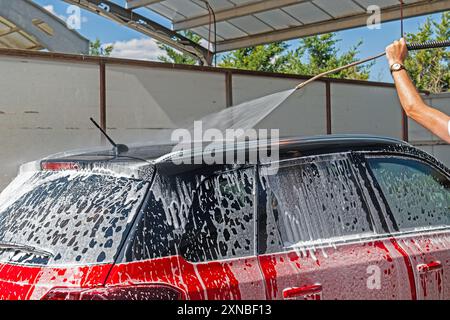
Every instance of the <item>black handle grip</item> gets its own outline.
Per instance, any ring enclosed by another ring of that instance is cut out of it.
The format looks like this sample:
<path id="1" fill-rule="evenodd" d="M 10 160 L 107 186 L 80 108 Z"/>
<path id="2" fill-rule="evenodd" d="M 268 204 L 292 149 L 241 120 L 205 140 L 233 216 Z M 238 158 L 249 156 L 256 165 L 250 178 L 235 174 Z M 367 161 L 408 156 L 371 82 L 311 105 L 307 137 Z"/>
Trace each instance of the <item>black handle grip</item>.
<path id="1" fill-rule="evenodd" d="M 450 41 L 448 40 L 446 41 L 432 41 L 421 43 L 415 43 L 407 44 L 407 48 L 412 51 L 419 50 L 429 49 L 440 48 L 449 47 L 450 45 Z"/>

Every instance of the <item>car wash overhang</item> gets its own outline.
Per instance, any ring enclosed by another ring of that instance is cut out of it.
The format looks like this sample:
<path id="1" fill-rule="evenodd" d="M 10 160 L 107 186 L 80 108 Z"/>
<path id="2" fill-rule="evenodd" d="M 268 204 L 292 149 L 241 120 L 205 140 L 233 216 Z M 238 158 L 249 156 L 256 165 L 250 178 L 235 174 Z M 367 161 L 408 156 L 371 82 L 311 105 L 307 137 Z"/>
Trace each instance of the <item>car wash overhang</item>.
<path id="1" fill-rule="evenodd" d="M 216 40 L 214 53 L 223 52 L 258 45 L 358 27 L 367 25 L 369 18 L 375 13 L 374 8 L 378 8 L 381 15 L 381 22 L 385 22 L 405 18 L 445 11 L 450 9 L 450 0 L 403 0 L 403 6 L 400 0 L 238 0 L 186 0 L 182 1 L 170 0 L 126 0 L 127 8 L 120 7 L 110 1 L 92 0 L 64 0 L 69 3 L 76 4 L 127 25 L 175 48 L 193 55 L 209 65 L 213 52 L 180 36 L 179 31 L 189 30 L 199 35 L 207 42 Z M 139 8 L 148 9 L 168 19 L 173 26 L 170 30 L 135 12 Z M 213 20 L 217 28 L 215 36 L 211 37 L 211 28 L 214 34 Z"/>
<path id="2" fill-rule="evenodd" d="M 76 53 L 87 54 L 89 50 L 89 41 L 73 30 L 70 30 L 63 21 L 46 10 L 29 0 L 0 0 L 0 48 L 38 50 L 45 49 L 52 51 L 66 53 Z"/>
<path id="3" fill-rule="evenodd" d="M 126 26 L 151 37 L 156 40 L 171 46 L 200 60 L 202 64 L 207 65 L 211 64 L 213 54 L 205 48 L 176 32 L 159 24 L 144 16 L 137 13 L 130 9 L 127 9 L 111 1 L 93 0 L 63 0 L 68 3 L 75 5 L 104 17 L 108 18 L 118 23 Z"/>

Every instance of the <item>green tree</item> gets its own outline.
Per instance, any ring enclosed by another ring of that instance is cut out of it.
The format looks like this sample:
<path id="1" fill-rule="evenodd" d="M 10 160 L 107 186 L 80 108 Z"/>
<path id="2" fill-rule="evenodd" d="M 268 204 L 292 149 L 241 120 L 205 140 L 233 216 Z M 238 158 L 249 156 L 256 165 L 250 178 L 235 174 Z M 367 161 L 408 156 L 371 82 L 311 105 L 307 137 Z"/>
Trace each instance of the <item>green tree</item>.
<path id="1" fill-rule="evenodd" d="M 276 72 L 307 75 L 313 75 L 357 61 L 358 50 L 362 43 L 360 42 L 345 52 L 341 54 L 336 44 L 341 40 L 335 38 L 335 34 L 331 33 L 326 35 L 308 37 L 304 39 L 300 39 L 300 43 L 297 49 L 289 51 L 287 42 L 280 42 L 248 48 L 240 49 L 230 52 L 223 56 L 220 66 L 223 67 L 270 72 Z M 369 79 L 371 64 L 364 65 L 347 69 L 333 75 L 330 77 L 364 80 Z"/>
<path id="2" fill-rule="evenodd" d="M 277 72 L 307 75 L 314 75 L 356 61 L 359 47 L 363 43 L 360 42 L 346 52 L 341 54 L 337 48 L 337 44 L 340 40 L 336 39 L 334 34 L 325 34 L 325 35 L 309 37 L 301 40 L 298 49 L 292 51 L 288 51 L 289 45 L 285 42 L 279 42 L 234 50 L 223 55 L 220 60 L 219 67 L 269 72 Z M 164 44 L 159 44 L 159 46 L 166 54 L 158 57 L 159 61 L 180 64 L 198 64 L 197 60 L 189 55 L 180 52 Z M 352 79 L 367 80 L 369 77 L 372 64 L 364 65 L 341 71 L 331 77 Z M 201 42 L 201 37 L 188 30 L 182 34 L 188 38 L 197 43 Z"/>
<path id="3" fill-rule="evenodd" d="M 185 64 L 194 65 L 198 63 L 198 59 L 195 58 L 190 55 L 180 52 L 167 45 L 160 43 L 158 43 L 159 48 L 165 52 L 165 55 L 158 56 L 158 60 L 162 62 L 178 64 Z M 194 33 L 190 31 L 186 31 L 182 33 L 182 35 L 196 43 L 200 43 L 202 38 Z"/>
<path id="4" fill-rule="evenodd" d="M 409 58 L 406 60 L 405 65 L 411 77 L 419 89 L 428 91 L 434 93 L 448 91 L 450 86 L 450 71 L 449 62 L 450 54 L 449 50 L 444 48 L 428 50 L 414 51 L 409 53 Z M 450 39 L 450 25 L 449 20 L 450 16 L 450 12 L 444 12 L 441 17 L 440 21 L 434 21 L 428 18 L 424 24 L 420 26 L 417 33 L 408 33 L 405 37 L 408 43 L 432 41 L 433 40 L 442 41 Z"/>
<path id="5" fill-rule="evenodd" d="M 287 62 L 282 68 L 282 72 L 306 75 L 316 75 L 323 72 L 349 64 L 358 60 L 357 55 L 359 52 L 359 48 L 362 44 L 362 40 L 342 54 L 337 47 L 339 41 L 334 33 L 308 37 L 300 40 L 300 44 L 298 48 L 292 51 L 287 54 Z M 367 64 L 346 69 L 331 75 L 328 77 L 362 80 L 367 80 L 370 75 L 370 70 L 373 64 L 372 62 Z"/>
<path id="6" fill-rule="evenodd" d="M 113 45 L 103 46 L 98 38 L 94 42 L 90 42 L 89 54 L 93 56 L 106 56 L 106 57 L 110 56 L 114 48 Z"/>
<path id="7" fill-rule="evenodd" d="M 279 72 L 283 69 L 287 61 L 286 51 L 288 46 L 286 42 L 276 42 L 269 44 L 235 50 L 224 55 L 219 65 L 220 67 L 240 69 L 269 72 Z"/>

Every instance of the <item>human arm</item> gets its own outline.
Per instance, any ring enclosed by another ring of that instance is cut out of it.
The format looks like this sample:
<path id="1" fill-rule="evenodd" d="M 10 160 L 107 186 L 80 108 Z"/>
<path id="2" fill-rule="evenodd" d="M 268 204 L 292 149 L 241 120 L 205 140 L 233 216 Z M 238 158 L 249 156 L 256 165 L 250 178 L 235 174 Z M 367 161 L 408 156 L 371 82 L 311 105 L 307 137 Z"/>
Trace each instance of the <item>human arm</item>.
<path id="1" fill-rule="evenodd" d="M 450 143 L 450 138 L 449 125 L 450 117 L 442 112 L 426 104 L 417 90 L 410 78 L 406 70 L 402 70 L 393 72 L 393 76 L 397 90 L 401 105 L 404 110 L 406 115 L 448 143 Z M 391 66 L 396 63 L 404 64 L 408 51 L 405 40 L 401 39 L 386 48 L 386 53 L 389 64 Z"/>

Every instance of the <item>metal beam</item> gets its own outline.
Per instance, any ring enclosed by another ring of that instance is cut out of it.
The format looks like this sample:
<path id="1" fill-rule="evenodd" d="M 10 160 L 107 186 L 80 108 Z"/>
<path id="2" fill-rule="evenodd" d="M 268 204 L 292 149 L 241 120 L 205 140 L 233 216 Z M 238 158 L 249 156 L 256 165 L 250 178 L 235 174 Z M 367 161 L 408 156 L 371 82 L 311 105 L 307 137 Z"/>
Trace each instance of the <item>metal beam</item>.
<path id="1" fill-rule="evenodd" d="M 197 58 L 202 64 L 211 65 L 213 53 L 208 51 L 207 49 L 174 31 L 163 26 L 139 14 L 118 5 L 110 1 L 102 0 L 62 0 L 68 3 L 73 4 L 97 14 L 115 21 L 120 24 L 126 26 L 151 37 L 178 50 Z"/>
<path id="2" fill-rule="evenodd" d="M 133 9 L 150 5 L 163 1 L 164 0 L 127 0 L 126 8 L 129 9 Z"/>
<path id="3" fill-rule="evenodd" d="M 32 37 L 33 41 L 43 47 L 50 51 L 54 51 L 66 53 L 87 53 L 89 49 L 89 41 L 73 30 L 70 30 L 64 22 L 40 6 L 29 0 L 18 0 L 14 1 L 6 0 L 0 0 L 0 16 L 9 21 L 16 26 L 26 34 Z M 35 21 L 40 21 L 45 24 L 54 31 L 53 35 L 46 33 L 35 25 Z"/>
<path id="4" fill-rule="evenodd" d="M 219 22 L 234 18 L 253 14 L 266 11 L 272 10 L 299 3 L 305 2 L 308 0 L 267 0 L 254 3 L 246 4 L 230 8 L 215 12 L 216 16 L 216 21 Z M 207 25 L 210 18 L 208 14 L 200 16 L 173 22 L 174 30 L 183 30 L 193 28 L 200 26 Z"/>
<path id="5" fill-rule="evenodd" d="M 6 36 L 20 31 L 20 29 L 16 27 L 9 29 L 5 31 L 0 32 L 0 37 Z"/>
<path id="6" fill-rule="evenodd" d="M 287 40 L 342 30 L 349 29 L 366 25 L 369 14 L 361 14 L 351 16 L 291 28 L 263 33 L 251 36 L 221 41 L 217 43 L 217 52 L 223 52 L 241 48 L 249 47 L 274 42 Z M 413 17 L 450 10 L 450 0 L 432 0 L 425 3 L 411 3 L 404 6 L 404 17 Z M 400 19 L 401 14 L 398 6 L 383 9 L 382 14 L 382 21 L 386 22 Z"/>

